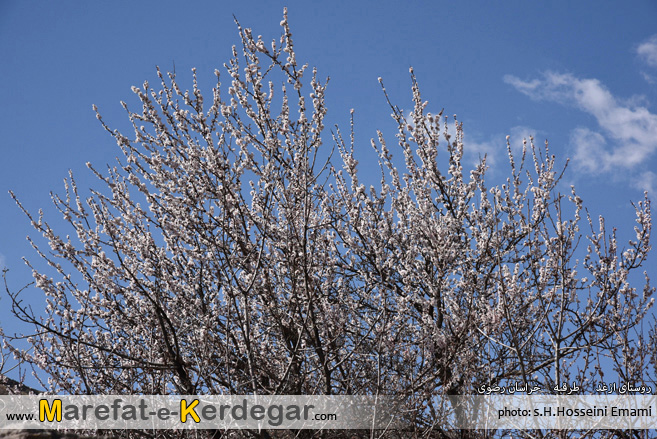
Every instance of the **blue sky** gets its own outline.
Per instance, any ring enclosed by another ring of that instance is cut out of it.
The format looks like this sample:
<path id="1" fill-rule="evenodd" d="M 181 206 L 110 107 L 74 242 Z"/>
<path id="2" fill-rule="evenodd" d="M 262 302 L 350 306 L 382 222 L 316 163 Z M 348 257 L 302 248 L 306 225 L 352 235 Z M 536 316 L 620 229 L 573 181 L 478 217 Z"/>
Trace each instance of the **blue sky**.
<path id="1" fill-rule="evenodd" d="M 593 215 L 605 214 L 608 224 L 631 230 L 634 221 L 630 200 L 641 200 L 643 190 L 657 190 L 657 4 L 653 1 L 450 2 L 444 1 L 281 1 L 239 2 L 211 1 L 67 1 L 49 2 L 0 0 L 0 153 L 0 264 L 9 268 L 9 284 L 14 290 L 32 280 L 21 258 L 37 259 L 24 237 L 31 233 L 29 222 L 7 194 L 11 188 L 32 212 L 42 208 L 53 218 L 49 192 L 63 192 L 62 180 L 71 168 L 82 188 L 97 185 L 84 164 L 89 161 L 100 168 L 120 154 L 110 136 L 101 128 L 91 108 L 96 104 L 107 123 L 116 128 L 125 128 L 128 120 L 118 101 L 136 103 L 129 88 L 147 79 L 156 84 L 155 65 L 170 71 L 174 65 L 181 85 L 191 88 L 191 68 L 195 66 L 207 91 L 212 85 L 213 71 L 229 59 L 232 45 L 239 42 L 232 14 L 266 40 L 279 37 L 283 6 L 287 6 L 298 60 L 317 67 L 321 76 L 331 76 L 327 98 L 329 126 L 337 123 L 347 130 L 350 108 L 355 110 L 358 155 L 365 164 L 370 156 L 369 140 L 379 127 L 392 136 L 395 130 L 377 80 L 381 76 L 395 104 L 406 109 L 411 107 L 409 67 L 413 66 L 429 111 L 456 115 L 464 122 L 466 155 L 473 161 L 481 153 L 488 153 L 493 177 L 504 175 L 506 134 L 516 143 L 533 134 L 539 144 L 546 140 L 561 160 L 572 159 L 564 181 L 574 184 Z M 0 322 L 9 333 L 16 326 L 5 310 L 0 311 Z M 657 279 L 654 255 L 646 269 Z M 0 308 L 7 308 L 7 298 L 2 298 Z"/>

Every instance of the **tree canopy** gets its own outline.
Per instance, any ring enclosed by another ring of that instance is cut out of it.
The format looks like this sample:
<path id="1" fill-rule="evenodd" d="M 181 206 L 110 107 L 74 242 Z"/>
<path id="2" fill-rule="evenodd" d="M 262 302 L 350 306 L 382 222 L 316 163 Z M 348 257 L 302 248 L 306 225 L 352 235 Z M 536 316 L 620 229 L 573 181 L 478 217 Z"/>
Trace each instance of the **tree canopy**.
<path id="1" fill-rule="evenodd" d="M 601 218 L 591 218 L 574 188 L 564 195 L 557 190 L 562 173 L 548 147 L 527 139 L 521 151 L 514 151 L 507 136 L 508 177 L 501 185 L 488 184 L 486 158 L 472 169 L 465 169 L 463 125 L 441 114 L 428 113 L 412 68 L 410 72 L 413 110 L 407 115 L 391 102 L 381 79 L 381 86 L 397 130 L 393 146 L 381 130 L 371 141 L 380 169 L 380 181 L 370 185 L 359 172 L 353 115 L 349 133 L 325 130 L 327 80 L 297 61 L 286 14 L 280 39 L 269 44 L 237 24 L 241 41 L 209 96 L 203 96 L 194 70 L 192 90 L 182 90 L 175 74 L 156 71 L 162 83 L 132 88 L 142 107 L 135 111 L 123 103 L 134 129 L 131 134 L 113 130 L 97 115 L 122 152 L 116 163 L 103 170 L 88 164 L 101 186 L 87 196 L 81 193 L 71 173 L 63 196 L 53 195 L 54 204 L 70 227 L 72 237 L 52 229 L 43 214 L 25 213 L 50 247 L 33 246 L 48 265 L 32 264 L 36 287 L 45 293 L 45 310 L 36 313 L 21 304 L 20 295 L 9 291 L 17 317 L 35 326 L 31 351 L 22 353 L 24 359 L 47 374 L 49 391 L 76 394 L 271 394 L 306 395 L 390 394 L 406 396 L 419 409 L 414 420 L 418 434 L 440 427 L 430 408 L 435 395 L 469 395 L 482 385 L 498 385 L 517 381 L 546 388 L 576 380 L 589 394 L 604 378 L 603 356 L 623 380 L 655 383 L 655 340 L 634 328 L 645 319 L 655 289 L 633 275 L 645 262 L 650 249 L 651 215 L 649 198 L 636 202 L 635 238 L 623 246 Z"/>

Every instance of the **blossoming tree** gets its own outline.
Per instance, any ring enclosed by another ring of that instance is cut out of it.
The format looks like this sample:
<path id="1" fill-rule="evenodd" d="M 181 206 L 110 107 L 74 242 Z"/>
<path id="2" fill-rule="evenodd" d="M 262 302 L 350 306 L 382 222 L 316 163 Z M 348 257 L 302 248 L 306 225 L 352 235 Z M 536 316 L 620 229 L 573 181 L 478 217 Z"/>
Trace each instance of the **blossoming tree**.
<path id="1" fill-rule="evenodd" d="M 16 316 L 35 325 L 31 353 L 24 358 L 47 374 L 51 391 L 79 394 L 401 394 L 418 407 L 413 419 L 418 436 L 441 428 L 431 405 L 437 395 L 473 394 L 481 385 L 494 386 L 517 381 L 550 389 L 564 382 L 578 382 L 589 393 L 604 377 L 601 354 L 623 379 L 654 382 L 654 350 L 644 334 L 633 331 L 652 303 L 648 277 L 637 290 L 633 273 L 647 260 L 652 217 L 648 198 L 636 204 L 635 238 L 623 248 L 603 220 L 591 218 L 574 190 L 564 196 L 556 191 L 561 173 L 547 147 L 528 142 L 515 155 L 507 139 L 509 175 L 503 185 L 487 185 L 485 158 L 473 170 L 463 170 L 463 126 L 439 114 L 429 114 L 411 70 L 413 110 L 409 117 L 388 100 L 397 129 L 394 149 L 381 131 L 372 142 L 381 171 L 380 182 L 368 187 L 359 175 L 352 121 L 350 140 L 338 130 L 328 140 L 324 130 L 326 82 L 297 62 L 286 14 L 281 39 L 269 45 L 238 24 L 242 44 L 226 67 L 228 77 L 216 70 L 217 83 L 210 98 L 203 98 L 195 73 L 192 91 L 182 91 L 174 75 L 159 72 L 159 89 L 147 83 L 132 89 L 142 104 L 137 112 L 126 108 L 135 131 L 129 135 L 112 129 L 97 117 L 114 138 L 123 156 L 105 172 L 89 165 L 102 186 L 85 198 L 70 175 L 64 197 L 53 196 L 54 204 L 71 227 L 73 238 L 57 233 L 42 216 L 24 211 L 50 246 L 49 252 L 33 246 L 54 272 L 33 264 L 35 286 L 45 293 L 46 307 L 40 315 L 21 305 L 20 296 L 11 292 Z"/>

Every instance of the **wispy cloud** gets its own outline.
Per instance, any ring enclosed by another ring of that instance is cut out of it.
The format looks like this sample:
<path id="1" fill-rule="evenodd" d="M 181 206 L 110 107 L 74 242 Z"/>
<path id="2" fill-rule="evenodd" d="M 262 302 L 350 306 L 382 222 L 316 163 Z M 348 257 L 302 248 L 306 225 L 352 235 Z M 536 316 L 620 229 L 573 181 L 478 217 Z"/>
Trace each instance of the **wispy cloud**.
<path id="1" fill-rule="evenodd" d="M 653 83 L 654 85 L 657 81 L 657 78 L 654 76 L 650 74 L 645 72 L 641 72 L 641 74 L 645 81 L 652 85 Z"/>
<path id="2" fill-rule="evenodd" d="M 504 152 L 503 143 L 502 144 L 503 137 L 500 136 L 497 140 L 493 139 L 489 140 L 471 140 L 466 132 L 464 143 L 464 158 L 472 167 L 476 166 L 485 156 L 487 167 L 494 167 L 498 162 L 498 160 Z"/>
<path id="3" fill-rule="evenodd" d="M 570 139 L 570 143 L 575 146 L 574 156 L 573 158 L 574 162 L 579 168 L 592 174 L 600 170 L 600 162 L 607 163 L 611 161 L 607 148 L 605 137 L 601 134 L 584 127 L 578 127 L 571 132 Z"/>
<path id="4" fill-rule="evenodd" d="M 600 131 L 594 131 L 588 128 L 580 127 L 571 132 L 571 138 L 575 152 L 575 164 L 582 169 L 592 173 L 603 172 L 618 168 L 632 169 L 647 161 L 657 150 L 657 115 L 652 113 L 645 107 L 636 102 L 620 102 L 598 79 L 581 79 L 569 74 L 546 72 L 540 78 L 526 81 L 507 74 L 503 80 L 534 100 L 546 100 L 574 106 L 595 117 Z"/>
<path id="5" fill-rule="evenodd" d="M 472 165 L 476 165 L 480 159 L 486 156 L 486 164 L 492 168 L 500 164 L 505 164 L 508 160 L 508 156 L 505 138 L 506 134 L 500 134 L 493 136 L 486 140 L 470 140 L 466 131 L 464 147 L 464 153 L 465 157 Z M 530 138 L 536 137 L 537 131 L 527 126 L 515 126 L 508 131 L 512 152 L 518 159 L 522 152 L 523 142 L 525 139 L 529 145 Z"/>
<path id="6" fill-rule="evenodd" d="M 636 53 L 640 59 L 650 67 L 657 67 L 657 33 L 641 43 L 636 48 Z M 641 71 L 642 77 L 651 85 L 657 83 L 657 77 L 651 72 Z"/>
<path id="7" fill-rule="evenodd" d="M 640 58 L 644 61 L 649 65 L 653 67 L 657 67 L 657 34 L 652 36 L 637 46 L 636 51 Z"/>
<path id="8" fill-rule="evenodd" d="M 657 174 L 651 171 L 645 171 L 635 176 L 632 182 L 633 186 L 643 191 L 647 191 L 652 194 L 657 186 Z"/>
<path id="9" fill-rule="evenodd" d="M 530 127 L 524 126 L 516 126 L 511 128 L 509 133 L 510 137 L 509 140 L 511 145 L 512 151 L 514 155 L 518 155 L 522 153 L 523 144 L 526 140 L 528 146 L 530 142 L 530 139 L 533 138 L 535 143 L 539 144 L 541 143 L 537 136 L 542 133 Z"/>

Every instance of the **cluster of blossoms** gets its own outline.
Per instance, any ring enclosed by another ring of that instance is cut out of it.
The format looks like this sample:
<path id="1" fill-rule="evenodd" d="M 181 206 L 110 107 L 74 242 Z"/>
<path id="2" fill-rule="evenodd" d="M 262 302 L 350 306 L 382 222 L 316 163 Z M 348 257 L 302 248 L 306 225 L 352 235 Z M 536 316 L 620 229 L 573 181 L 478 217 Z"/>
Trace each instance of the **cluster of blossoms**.
<path id="1" fill-rule="evenodd" d="M 220 72 L 208 108 L 194 74 L 193 91 L 182 91 L 173 74 L 158 73 L 162 87 L 158 90 L 145 83 L 132 89 L 143 106 L 137 113 L 127 109 L 135 132 L 130 137 L 103 125 L 115 139 L 123 155 L 105 174 L 89 165 L 104 187 L 85 199 L 70 176 L 65 197 L 53 199 L 78 240 L 58 235 L 40 215 L 29 218 L 50 244 L 50 252 L 36 251 L 58 274 L 52 278 L 34 266 L 35 285 L 47 295 L 45 315 L 34 315 L 13 295 L 16 315 L 37 325 L 29 361 L 50 375 L 50 391 L 77 394 L 402 394 L 423 410 L 414 412 L 413 424 L 422 432 L 441 422 L 431 407 L 435 395 L 472 394 L 476 386 L 518 381 L 547 388 L 575 379 L 592 390 L 603 377 L 595 359 L 603 351 L 628 380 L 644 373 L 651 343 L 634 344 L 631 330 L 643 319 L 652 301 L 648 278 L 640 293 L 630 283 L 631 273 L 643 264 L 650 248 L 651 215 L 648 198 L 636 205 L 636 238 L 623 250 L 602 220 L 595 226 L 575 191 L 565 197 L 555 190 L 561 174 L 547 148 L 526 141 L 520 157 L 514 157 L 507 137 L 510 177 L 500 186 L 487 187 L 485 159 L 469 172 L 463 170 L 463 125 L 428 113 L 412 70 L 413 111 L 408 117 L 387 98 L 397 127 L 396 148 L 404 159 L 400 168 L 382 131 L 372 141 L 381 169 L 380 185 L 368 187 L 359 178 L 352 119 L 350 142 L 337 130 L 333 138 L 339 153 L 339 163 L 323 149 L 326 87 L 313 69 L 310 81 L 303 80 L 307 67 L 297 65 L 286 15 L 281 40 L 269 47 L 238 24 L 242 45 L 227 65 L 228 87 L 223 93 Z"/>

